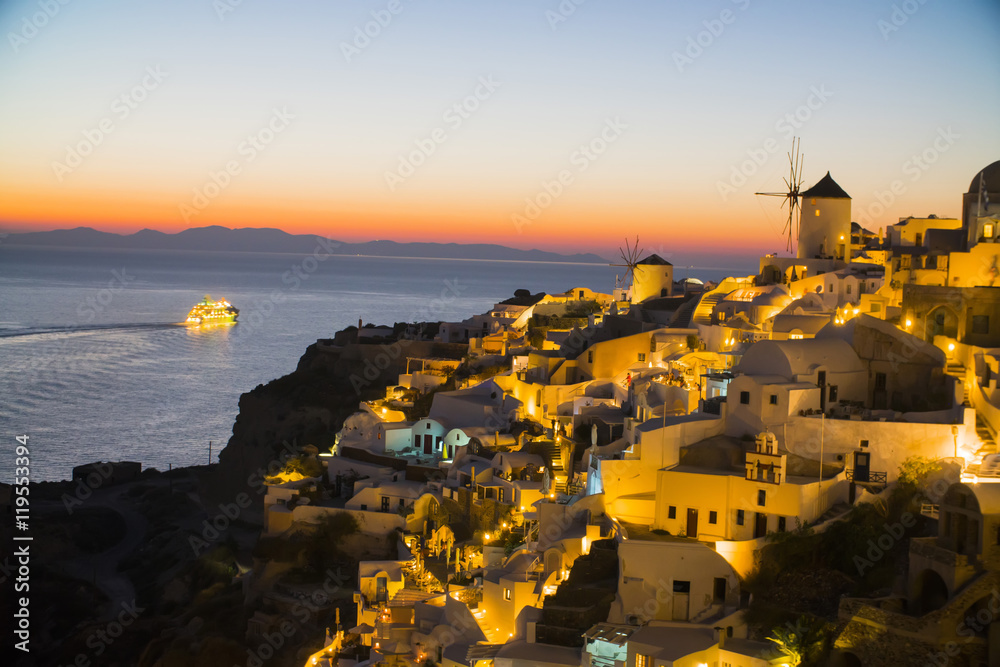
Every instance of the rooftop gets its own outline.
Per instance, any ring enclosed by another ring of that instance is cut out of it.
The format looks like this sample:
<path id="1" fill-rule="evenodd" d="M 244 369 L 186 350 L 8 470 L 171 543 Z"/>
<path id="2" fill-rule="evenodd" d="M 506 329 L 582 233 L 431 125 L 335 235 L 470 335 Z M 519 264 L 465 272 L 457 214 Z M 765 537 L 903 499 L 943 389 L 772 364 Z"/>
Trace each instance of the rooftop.
<path id="1" fill-rule="evenodd" d="M 851 197 L 832 178 L 829 170 L 826 175 L 818 182 L 813 186 L 801 194 L 802 197 L 809 198 L 843 198 L 850 199 Z"/>

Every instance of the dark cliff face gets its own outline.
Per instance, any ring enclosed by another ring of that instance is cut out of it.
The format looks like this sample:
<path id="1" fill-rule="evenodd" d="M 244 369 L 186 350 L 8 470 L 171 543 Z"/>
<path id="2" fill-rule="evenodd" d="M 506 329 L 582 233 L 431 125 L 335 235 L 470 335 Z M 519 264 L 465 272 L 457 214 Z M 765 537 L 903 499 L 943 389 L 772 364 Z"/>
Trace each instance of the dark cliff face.
<path id="1" fill-rule="evenodd" d="M 229 490 L 236 492 L 260 485 L 260 477 L 270 465 L 272 474 L 282 461 L 307 445 L 314 445 L 322 452 L 328 450 L 347 416 L 357 411 L 360 402 L 384 397 L 386 386 L 395 386 L 399 375 L 406 373 L 406 357 L 428 357 L 461 358 L 468 346 L 420 341 L 401 340 L 377 344 L 350 344 L 335 347 L 330 341 L 319 341 L 307 348 L 294 372 L 242 395 L 239 402 L 239 411 L 231 438 L 219 457 L 221 472 L 220 478 Z"/>

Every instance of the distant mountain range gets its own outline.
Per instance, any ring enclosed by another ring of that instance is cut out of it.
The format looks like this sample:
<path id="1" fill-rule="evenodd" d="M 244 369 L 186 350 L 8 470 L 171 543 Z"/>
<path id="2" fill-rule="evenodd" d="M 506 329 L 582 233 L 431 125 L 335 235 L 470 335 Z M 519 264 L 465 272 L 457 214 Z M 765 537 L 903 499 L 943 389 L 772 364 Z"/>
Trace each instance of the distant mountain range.
<path id="1" fill-rule="evenodd" d="M 595 263 L 607 263 L 606 259 L 590 253 L 568 255 L 538 250 L 522 250 L 494 244 L 404 243 L 380 240 L 361 243 L 348 243 L 311 235 L 297 235 L 271 228 L 252 228 L 230 229 L 219 225 L 188 229 L 173 234 L 147 229 L 126 235 L 99 231 L 88 227 L 60 230 L 9 234 L 3 241 L 4 245 L 56 246 L 62 247 L 204 251 L 263 252 L 305 254 L 318 250 L 338 255 L 360 255 L 401 257 Z"/>

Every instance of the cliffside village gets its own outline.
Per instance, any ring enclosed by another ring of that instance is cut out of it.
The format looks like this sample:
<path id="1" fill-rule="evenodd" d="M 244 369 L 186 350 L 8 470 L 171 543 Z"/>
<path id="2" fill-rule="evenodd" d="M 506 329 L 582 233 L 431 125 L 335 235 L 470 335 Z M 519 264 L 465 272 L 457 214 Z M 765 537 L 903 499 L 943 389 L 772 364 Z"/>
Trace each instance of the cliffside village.
<path id="1" fill-rule="evenodd" d="M 394 665 L 607 667 L 795 665 L 802 659 L 777 637 L 750 638 L 745 613 L 752 596 L 744 587 L 767 545 L 783 533 L 828 531 L 861 504 L 879 503 L 893 488 L 908 460 L 937 461 L 937 478 L 918 508 L 931 533 L 904 544 L 906 566 L 893 586 L 875 597 L 840 597 L 829 665 L 873 665 L 895 646 L 923 646 L 922 661 L 893 664 L 1000 665 L 1000 464 L 995 437 L 1000 425 L 1000 284 L 1000 160 L 975 175 L 961 200 L 961 218 L 910 217 L 873 232 L 852 221 L 852 199 L 829 174 L 800 194 L 801 214 L 794 256 L 761 256 L 758 274 L 708 283 L 675 279 L 672 264 L 654 253 L 627 261 L 628 280 L 607 294 L 580 287 L 550 295 L 519 295 L 463 322 L 441 322 L 433 341 L 460 354 L 417 357 L 392 328 L 363 327 L 352 334 L 376 355 L 406 355 L 407 372 L 347 420 L 332 451 L 319 454 L 322 476 L 286 473 L 270 481 L 265 501 L 265 535 L 275 537 L 339 514 L 352 515 L 360 532 L 396 542 L 399 558 L 359 563 L 355 623 L 333 627 L 307 665 Z M 901 538 L 889 523 L 885 533 L 858 554 L 860 571 Z M 263 637 L 282 617 L 259 612 L 250 625 Z"/>

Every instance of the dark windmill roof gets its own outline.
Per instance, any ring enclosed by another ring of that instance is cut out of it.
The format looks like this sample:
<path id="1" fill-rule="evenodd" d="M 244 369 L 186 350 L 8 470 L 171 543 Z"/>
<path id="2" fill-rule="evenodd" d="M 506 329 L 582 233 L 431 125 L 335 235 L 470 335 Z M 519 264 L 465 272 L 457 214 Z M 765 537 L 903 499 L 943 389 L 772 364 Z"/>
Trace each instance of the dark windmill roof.
<path id="1" fill-rule="evenodd" d="M 980 193 L 980 179 L 982 174 L 986 192 L 991 193 L 1000 191 L 1000 161 L 996 161 L 986 167 L 976 174 L 969 186 L 968 193 Z"/>
<path id="2" fill-rule="evenodd" d="M 841 198 L 852 199 L 832 178 L 829 171 L 824 177 L 812 187 L 801 194 L 802 197 L 819 198 Z"/>
<path id="3" fill-rule="evenodd" d="M 636 263 L 638 265 L 655 265 L 672 266 L 672 264 L 655 254 L 652 254 L 641 260 Z"/>

